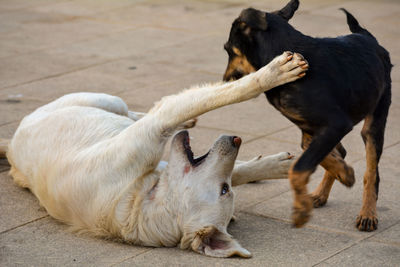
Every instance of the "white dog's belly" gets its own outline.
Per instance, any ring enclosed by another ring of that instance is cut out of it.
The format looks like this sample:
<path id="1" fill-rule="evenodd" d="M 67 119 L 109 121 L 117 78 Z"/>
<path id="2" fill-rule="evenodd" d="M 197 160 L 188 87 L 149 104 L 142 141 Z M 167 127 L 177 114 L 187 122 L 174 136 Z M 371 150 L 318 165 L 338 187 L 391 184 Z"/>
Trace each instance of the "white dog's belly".
<path id="1" fill-rule="evenodd" d="M 8 156 L 13 165 L 27 180 L 28 187 L 37 196 L 41 203 L 52 216 L 66 222 L 76 221 L 77 216 L 81 219 L 98 216 L 87 216 L 97 211 L 100 207 L 97 199 L 99 191 L 103 191 L 96 179 L 104 179 L 104 173 L 97 173 L 96 170 L 89 171 L 83 153 L 119 134 L 123 130 L 134 123 L 132 119 L 92 107 L 73 106 L 59 109 L 51 112 L 35 111 L 22 121 L 10 145 Z M 103 196 L 105 203 L 114 197 L 112 193 L 120 190 L 116 188 L 115 190 L 108 190 L 109 195 Z M 92 203 L 97 201 L 96 206 Z M 112 180 L 109 185 L 112 186 Z M 82 222 L 86 224 L 91 222 Z"/>

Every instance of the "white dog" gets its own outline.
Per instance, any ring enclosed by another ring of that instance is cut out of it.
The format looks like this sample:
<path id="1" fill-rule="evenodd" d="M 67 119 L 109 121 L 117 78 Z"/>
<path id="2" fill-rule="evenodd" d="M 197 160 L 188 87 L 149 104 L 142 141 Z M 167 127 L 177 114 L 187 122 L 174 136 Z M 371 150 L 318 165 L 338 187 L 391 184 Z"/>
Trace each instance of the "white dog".
<path id="1" fill-rule="evenodd" d="M 17 184 L 30 189 L 51 216 L 71 226 L 74 230 L 87 232 L 97 236 L 117 239 L 134 244 L 149 246 L 179 246 L 183 249 L 190 248 L 199 253 L 217 257 L 228 257 L 232 255 L 251 257 L 250 253 L 227 233 L 227 226 L 233 215 L 233 193 L 230 186 L 270 178 L 285 178 L 291 161 L 288 153 L 281 153 L 270 157 L 258 158 L 234 165 L 241 141 L 239 137 L 220 136 L 206 155 L 199 158 L 193 158 L 187 131 L 180 131 L 173 139 L 168 164 L 159 164 L 167 139 L 179 128 L 193 126 L 193 118 L 216 108 L 254 98 L 265 91 L 303 76 L 308 65 L 301 55 L 285 52 L 260 70 L 234 82 L 197 87 L 163 98 L 146 115 L 128 111 L 127 106 L 120 98 L 104 94 L 82 93 L 66 95 L 38 109 L 23 119 L 8 147 L 7 157 L 11 165 L 10 173 Z"/>

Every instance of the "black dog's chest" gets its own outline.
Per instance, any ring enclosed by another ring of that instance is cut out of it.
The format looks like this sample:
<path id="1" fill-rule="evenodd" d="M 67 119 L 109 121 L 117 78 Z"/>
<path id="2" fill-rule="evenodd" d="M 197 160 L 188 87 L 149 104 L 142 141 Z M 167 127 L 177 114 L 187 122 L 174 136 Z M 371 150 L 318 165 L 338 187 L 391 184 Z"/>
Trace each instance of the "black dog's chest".
<path id="1" fill-rule="evenodd" d="M 267 92 L 265 94 L 269 102 L 287 118 L 294 123 L 299 127 L 304 130 L 311 130 L 311 126 L 309 120 L 304 112 L 302 101 L 302 97 L 299 91 L 289 86 L 281 86 Z"/>

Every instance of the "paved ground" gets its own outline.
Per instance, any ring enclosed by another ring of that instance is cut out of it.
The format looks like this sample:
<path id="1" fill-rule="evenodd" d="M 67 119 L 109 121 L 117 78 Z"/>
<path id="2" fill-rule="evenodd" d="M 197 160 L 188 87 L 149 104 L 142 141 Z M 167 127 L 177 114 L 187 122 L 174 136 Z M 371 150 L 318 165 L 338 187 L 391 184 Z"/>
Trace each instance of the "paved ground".
<path id="1" fill-rule="evenodd" d="M 79 0 L 1 0 L 0 6 L 0 136 L 10 138 L 22 117 L 41 105 L 66 93 L 81 91 L 102 92 L 118 95 L 124 99 L 133 110 L 145 111 L 162 96 L 176 92 L 192 84 L 221 80 L 227 59 L 222 47 L 227 38 L 231 22 L 247 4 L 243 1 L 227 0 L 181 1 Z M 400 154 L 400 71 L 396 65 L 392 73 L 393 85 L 393 102 L 388 121 L 385 146 L 380 168 L 382 179 L 378 205 L 379 229 L 372 233 L 362 233 L 355 229 L 354 222 L 361 205 L 363 172 L 365 168 L 363 144 L 359 136 L 360 124 L 345 138 L 344 143 L 348 151 L 348 160 L 355 168 L 357 179 L 355 186 L 350 190 L 336 183 L 326 208 L 315 210 L 312 220 L 304 229 L 292 229 L 289 221 L 292 197 L 287 180 L 265 182 L 237 187 L 238 196 L 236 200 L 238 221 L 230 226 L 230 231 L 253 255 L 253 259 L 214 259 L 174 248 L 148 248 L 125 245 L 92 238 L 80 237 L 67 232 L 67 227 L 50 218 L 30 193 L 15 186 L 4 165 L 0 165 L 0 266 L 24 265 L 35 266 L 58 265 L 124 266 L 131 265 L 142 266 L 209 265 L 225 266 L 236 265 L 252 266 L 281 265 L 400 266 L 399 158 Z M 206 151 L 214 139 L 223 132 L 242 136 L 245 141 L 238 158 L 247 159 L 262 154 L 271 154 L 282 151 L 299 152 L 300 132 L 268 104 L 262 96 L 248 102 L 220 109 L 200 117 L 199 126 L 192 130 L 194 151 L 200 154 Z M 394 65 L 400 63 L 400 1 L 376 1 L 304 0 L 292 23 L 295 27 L 312 36 L 334 36 L 348 33 L 345 17 L 337 8 L 346 7 L 371 31 L 390 52 Z M 252 1 L 252 6 L 269 10 L 280 8 L 286 0 Z M 322 174 L 320 168 L 313 177 L 310 188 L 316 186 Z"/>

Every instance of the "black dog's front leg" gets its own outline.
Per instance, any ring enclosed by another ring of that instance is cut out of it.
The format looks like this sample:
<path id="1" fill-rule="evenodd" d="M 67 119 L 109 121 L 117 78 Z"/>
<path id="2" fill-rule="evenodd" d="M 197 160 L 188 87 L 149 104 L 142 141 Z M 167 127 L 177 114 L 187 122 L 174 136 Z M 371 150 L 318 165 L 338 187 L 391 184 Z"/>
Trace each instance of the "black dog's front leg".
<path id="1" fill-rule="evenodd" d="M 351 131 L 353 124 L 343 115 L 331 120 L 329 125 L 322 128 L 312 137 L 312 140 L 308 147 L 305 151 L 293 166 L 289 172 L 289 178 L 291 186 L 294 191 L 294 208 L 292 217 L 294 226 L 299 227 L 303 226 L 309 219 L 313 204 L 312 197 L 308 194 L 306 186 L 309 180 L 310 175 L 314 172 L 318 164 L 320 164 L 324 159 L 335 147 L 346 134 Z"/>

